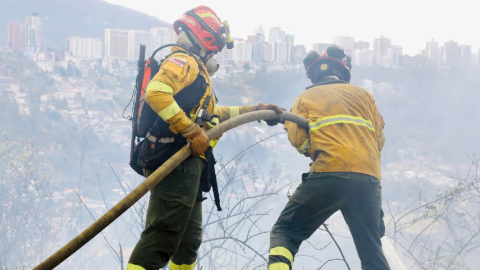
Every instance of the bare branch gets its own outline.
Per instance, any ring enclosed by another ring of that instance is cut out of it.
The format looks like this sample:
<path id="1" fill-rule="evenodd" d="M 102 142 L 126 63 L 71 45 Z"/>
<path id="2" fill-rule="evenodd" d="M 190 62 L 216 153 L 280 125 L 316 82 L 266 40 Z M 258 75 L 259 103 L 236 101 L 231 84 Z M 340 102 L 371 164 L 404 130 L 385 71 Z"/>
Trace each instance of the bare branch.
<path id="1" fill-rule="evenodd" d="M 343 261 L 345 260 L 343 259 L 338 258 L 336 259 L 330 259 L 326 261 L 323 265 L 316 269 L 318 270 L 322 269 L 324 266 L 330 262 L 335 261 L 340 261 L 338 260 Z"/>
<path id="2" fill-rule="evenodd" d="M 350 270 L 350 267 L 346 259 L 345 258 L 345 257 L 342 250 L 334 237 L 331 233 L 326 224 L 323 224 L 323 225 L 325 229 L 328 233 L 336 245 L 339 251 L 340 252 L 344 262 L 349 270 Z"/>

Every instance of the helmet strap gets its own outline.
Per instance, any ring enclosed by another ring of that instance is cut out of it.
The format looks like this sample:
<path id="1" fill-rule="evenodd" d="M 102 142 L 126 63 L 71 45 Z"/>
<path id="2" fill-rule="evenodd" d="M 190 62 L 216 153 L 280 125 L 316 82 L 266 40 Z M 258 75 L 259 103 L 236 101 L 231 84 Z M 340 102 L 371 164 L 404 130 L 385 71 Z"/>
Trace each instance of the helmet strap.
<path id="1" fill-rule="evenodd" d="M 324 82 L 335 81 L 336 81 L 340 80 L 338 76 L 336 75 L 328 75 L 330 76 L 325 76 L 323 79 Z"/>
<path id="2" fill-rule="evenodd" d="M 188 30 L 184 30 L 184 31 L 186 34 L 192 45 L 192 47 L 191 51 L 203 60 L 202 57 L 201 52 L 201 48 L 200 46 L 192 36 L 190 32 Z"/>

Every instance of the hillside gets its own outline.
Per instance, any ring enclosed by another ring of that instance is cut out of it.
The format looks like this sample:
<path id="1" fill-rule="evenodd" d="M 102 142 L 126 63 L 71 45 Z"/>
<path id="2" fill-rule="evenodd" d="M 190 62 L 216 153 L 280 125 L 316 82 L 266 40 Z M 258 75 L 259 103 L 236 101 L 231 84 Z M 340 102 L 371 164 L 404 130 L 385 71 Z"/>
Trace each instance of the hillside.
<path id="1" fill-rule="evenodd" d="M 62 0 L 21 0 L 17 1 L 5 0 L 0 0 L 0 45 L 7 44 L 7 26 L 9 22 L 17 20 L 23 21 L 25 16 L 37 11 L 42 18 L 42 41 L 44 49 L 51 48 L 57 49 L 61 47 L 65 48 L 67 38 L 72 35 L 81 36 L 97 37 L 103 40 L 105 28 L 144 29 L 149 29 L 155 26 L 169 26 L 169 24 L 149 15 L 120 6 L 108 3 L 101 0 L 84 0 L 80 1 Z"/>
<path id="2" fill-rule="evenodd" d="M 480 114 L 478 86 L 480 82 L 480 69 L 469 69 L 421 70 L 412 68 L 398 69 L 387 69 L 371 67 L 354 67 L 352 74 L 352 84 L 364 86 L 366 80 L 370 80 L 378 86 L 385 84 L 391 87 L 391 93 L 380 94 L 380 88 L 375 95 L 376 101 L 386 123 L 385 132 L 387 140 L 386 148 L 382 155 L 383 163 L 396 162 L 400 159 L 399 150 L 412 147 L 424 155 L 430 154 L 453 163 L 457 162 L 466 156 L 478 152 L 480 144 L 476 136 L 469 135 L 478 133 L 478 125 L 473 124 L 473 117 Z M 295 98 L 309 84 L 303 72 L 269 73 L 258 72 L 248 76 L 241 74 L 225 79 L 214 80 L 215 89 L 222 104 L 233 105 L 240 100 L 248 98 L 247 103 L 254 103 L 260 101 L 267 103 L 275 103 L 289 109 Z"/>

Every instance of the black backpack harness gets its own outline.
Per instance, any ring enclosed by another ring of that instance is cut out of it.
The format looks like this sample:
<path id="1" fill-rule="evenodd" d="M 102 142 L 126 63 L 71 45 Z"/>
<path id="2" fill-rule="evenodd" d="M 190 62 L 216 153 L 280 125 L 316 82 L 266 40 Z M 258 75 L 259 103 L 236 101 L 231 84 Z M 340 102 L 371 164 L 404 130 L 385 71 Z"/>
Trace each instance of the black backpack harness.
<path id="1" fill-rule="evenodd" d="M 146 88 L 149 82 L 159 70 L 164 60 L 174 54 L 180 53 L 194 55 L 188 48 L 177 44 L 171 44 L 160 47 L 156 50 L 148 60 L 142 62 L 142 69 L 140 69 L 140 63 L 142 59 L 139 60 L 139 74 L 137 75 L 136 84 L 134 91 L 135 100 L 134 105 L 132 123 L 133 130 L 132 135 L 132 146 L 130 158 L 130 166 L 139 174 L 144 176 L 144 170 L 154 171 L 158 168 L 172 156 L 183 147 L 187 145 L 187 141 L 180 133 L 176 134 L 171 131 L 168 124 L 145 102 Z M 213 93 L 207 96 L 202 104 L 199 103 L 205 94 L 209 85 L 201 71 L 193 83 L 183 89 L 177 94 L 173 96 L 180 108 L 186 113 L 187 117 L 191 118 L 190 112 L 199 107 L 200 109 L 195 122 L 203 126 L 203 121 L 211 120 L 211 116 L 205 110 L 208 106 L 212 98 Z M 213 188 L 215 202 L 218 211 L 221 211 L 219 194 L 215 171 L 215 160 L 212 147 L 210 146 L 205 153 L 206 160 L 205 167 L 202 173 L 200 183 L 198 199 L 200 201 L 207 199 L 202 196 L 202 192 L 208 192 Z M 163 48 L 173 46 L 182 47 L 186 51 L 178 51 L 174 52 L 158 63 L 154 58 L 155 54 Z M 145 138 L 141 141 L 140 142 L 140 138 Z"/>

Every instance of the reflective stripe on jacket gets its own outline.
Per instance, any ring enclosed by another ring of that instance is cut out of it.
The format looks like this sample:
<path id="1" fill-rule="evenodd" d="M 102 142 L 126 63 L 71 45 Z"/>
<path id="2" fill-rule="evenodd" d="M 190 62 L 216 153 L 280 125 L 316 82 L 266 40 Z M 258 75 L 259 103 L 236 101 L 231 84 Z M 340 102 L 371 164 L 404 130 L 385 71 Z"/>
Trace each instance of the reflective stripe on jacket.
<path id="1" fill-rule="evenodd" d="M 177 47 L 172 47 L 171 54 L 164 60 L 158 72 L 147 86 L 147 90 L 146 101 L 159 116 L 166 122 L 170 124 L 170 128 L 175 134 L 181 132 L 195 120 L 199 107 L 189 112 L 184 112 L 174 99 L 174 96 L 193 83 L 199 75 L 204 77 L 207 84 L 207 89 L 204 95 L 198 103 L 202 104 L 208 96 L 212 96 L 211 100 L 207 109 L 209 113 L 218 115 L 221 122 L 233 117 L 252 110 L 254 106 L 248 105 L 237 107 L 218 107 L 212 90 L 211 81 L 206 68 L 199 58 L 196 59 L 187 53 L 173 53 L 185 51 L 181 48 Z M 218 140 L 211 141 L 211 145 L 214 146 Z M 211 125 L 204 125 L 205 129 L 209 129 Z M 191 118 L 186 115 L 189 114 Z"/>
<path id="2" fill-rule="evenodd" d="M 336 83 L 321 84 L 310 87 L 297 97 L 291 111 L 309 120 L 309 132 L 290 122 L 285 122 L 285 128 L 288 132 L 288 137 L 293 146 L 301 153 L 312 158 L 311 172 L 353 172 L 366 174 L 381 179 L 380 160 L 380 153 L 386 140 L 383 133 L 384 121 L 376 106 L 372 95 L 360 87 L 337 81 Z"/>

